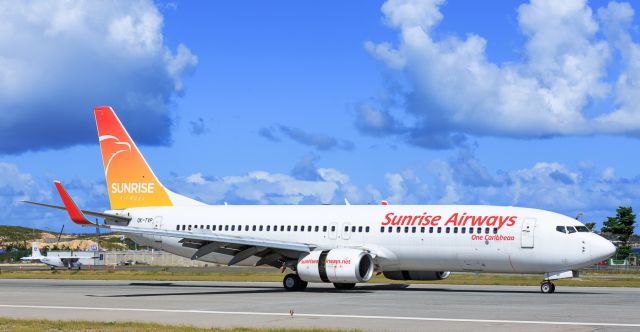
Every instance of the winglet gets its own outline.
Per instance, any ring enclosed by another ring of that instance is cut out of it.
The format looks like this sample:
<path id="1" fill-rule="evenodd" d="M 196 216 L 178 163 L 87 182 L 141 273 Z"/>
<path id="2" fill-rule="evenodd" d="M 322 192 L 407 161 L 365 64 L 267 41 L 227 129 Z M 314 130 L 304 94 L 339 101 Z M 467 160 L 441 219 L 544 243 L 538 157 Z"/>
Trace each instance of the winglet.
<path id="1" fill-rule="evenodd" d="M 93 225 L 85 216 L 83 212 L 78 208 L 76 204 L 61 184 L 60 181 L 55 180 L 54 183 L 56 187 L 66 209 L 72 221 L 77 224 L 85 226 L 88 225 Z"/>

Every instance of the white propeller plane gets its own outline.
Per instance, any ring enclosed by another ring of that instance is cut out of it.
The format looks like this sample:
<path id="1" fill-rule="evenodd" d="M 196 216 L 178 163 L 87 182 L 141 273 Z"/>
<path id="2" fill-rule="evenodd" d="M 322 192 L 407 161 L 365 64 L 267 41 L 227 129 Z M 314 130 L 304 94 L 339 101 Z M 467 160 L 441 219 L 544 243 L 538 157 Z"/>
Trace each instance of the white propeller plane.
<path id="1" fill-rule="evenodd" d="M 81 265 L 79 261 L 80 257 L 68 255 L 66 256 L 46 256 L 42 255 L 39 249 L 37 242 L 32 242 L 32 252 L 30 256 L 22 257 L 21 260 L 24 261 L 38 262 L 43 263 L 47 265 L 52 269 L 65 267 L 69 269 L 74 268 L 81 269 Z"/>

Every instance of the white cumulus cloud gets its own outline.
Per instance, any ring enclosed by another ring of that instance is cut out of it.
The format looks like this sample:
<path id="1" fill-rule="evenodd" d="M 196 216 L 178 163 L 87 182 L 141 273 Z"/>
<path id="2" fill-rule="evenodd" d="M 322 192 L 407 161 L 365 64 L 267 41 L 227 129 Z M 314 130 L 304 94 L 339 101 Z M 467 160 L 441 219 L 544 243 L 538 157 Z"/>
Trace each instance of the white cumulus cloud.
<path id="1" fill-rule="evenodd" d="M 135 132 L 140 143 L 161 144 L 168 142 L 171 119 L 169 108 L 172 99 L 184 90 L 182 77 L 197 65 L 197 58 L 185 45 L 179 44 L 176 51 L 171 50 L 165 43 L 162 31 L 163 17 L 151 0 L 115 1 L 82 1 L 0 1 L 0 154 L 61 147 L 95 141 L 95 132 L 92 108 L 99 105 L 112 105 L 127 124 L 131 132 Z"/>
<path id="2" fill-rule="evenodd" d="M 622 134 L 639 135 L 640 130 L 640 45 L 633 42 L 630 36 L 633 10 L 629 4 L 611 3 L 595 13 L 585 0 L 533 0 L 518 7 L 518 24 L 525 41 L 521 51 L 522 59 L 510 62 L 498 63 L 488 60 L 486 50 L 487 40 L 471 31 L 464 38 L 453 36 L 440 37 L 434 31 L 441 20 L 446 20 L 440 10 L 443 0 L 389 0 L 381 7 L 386 23 L 399 32 L 399 41 L 396 46 L 386 42 L 365 42 L 366 49 L 390 68 L 402 72 L 411 86 L 404 92 L 406 113 L 418 119 L 400 133 L 410 143 L 430 148 L 445 148 L 457 145 L 464 141 L 459 135 L 483 135 L 525 138 L 565 135 Z M 380 128 L 395 128 L 392 117 L 383 117 L 384 112 L 360 111 L 356 123 L 362 132 L 380 134 Z M 613 65 L 620 66 L 622 70 L 614 81 L 608 77 L 608 69 Z M 607 105 L 607 100 L 615 100 L 615 105 L 609 103 L 604 109 L 588 110 L 592 104 Z M 616 51 L 622 55 L 622 63 L 614 63 Z M 388 130 L 387 134 L 398 134 L 397 130 Z"/>

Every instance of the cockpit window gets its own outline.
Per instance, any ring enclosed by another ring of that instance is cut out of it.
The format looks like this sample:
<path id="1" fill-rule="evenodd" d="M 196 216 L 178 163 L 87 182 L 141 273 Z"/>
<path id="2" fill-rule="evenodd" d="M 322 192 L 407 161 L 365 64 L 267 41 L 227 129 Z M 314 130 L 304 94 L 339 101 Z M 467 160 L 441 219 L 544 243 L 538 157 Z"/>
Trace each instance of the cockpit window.
<path id="1" fill-rule="evenodd" d="M 565 226 L 557 226 L 556 229 L 556 231 L 563 233 L 566 233 Z"/>
<path id="2" fill-rule="evenodd" d="M 572 226 L 566 226 L 567 232 L 570 233 L 575 233 L 576 231 L 576 229 Z"/>
<path id="3" fill-rule="evenodd" d="M 576 226 L 577 231 L 580 232 L 590 232 L 590 230 L 585 226 Z"/>

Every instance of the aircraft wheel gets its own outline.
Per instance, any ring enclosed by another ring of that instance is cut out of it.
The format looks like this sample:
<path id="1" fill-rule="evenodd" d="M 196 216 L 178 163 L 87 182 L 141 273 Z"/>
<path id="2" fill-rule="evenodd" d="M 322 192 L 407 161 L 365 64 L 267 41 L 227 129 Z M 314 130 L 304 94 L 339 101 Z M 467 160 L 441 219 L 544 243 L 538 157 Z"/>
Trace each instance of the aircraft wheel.
<path id="1" fill-rule="evenodd" d="M 542 281 L 540 288 L 542 293 L 553 293 L 555 290 L 555 286 L 552 282 L 548 281 L 544 281 L 543 283 Z"/>
<path id="2" fill-rule="evenodd" d="M 286 275 L 283 280 L 283 284 L 284 288 L 288 291 L 301 291 L 307 288 L 308 283 L 300 279 L 298 275 L 296 274 L 291 273 Z"/>
<path id="3" fill-rule="evenodd" d="M 356 284 L 354 283 L 333 283 L 333 284 L 336 289 L 343 290 L 350 290 L 355 288 Z"/>

